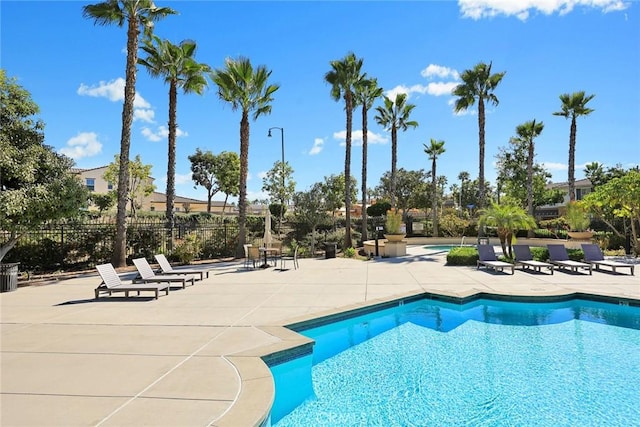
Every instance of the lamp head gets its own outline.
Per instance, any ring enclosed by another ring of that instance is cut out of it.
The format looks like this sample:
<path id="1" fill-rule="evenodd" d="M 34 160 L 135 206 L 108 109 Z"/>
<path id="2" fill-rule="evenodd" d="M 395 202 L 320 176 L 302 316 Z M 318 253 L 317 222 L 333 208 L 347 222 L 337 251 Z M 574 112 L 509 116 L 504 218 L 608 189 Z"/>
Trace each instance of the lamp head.
<path id="1" fill-rule="evenodd" d="M 271 137 L 272 137 L 271 130 L 270 128 L 268 131 L 268 135 L 266 136 Z"/>

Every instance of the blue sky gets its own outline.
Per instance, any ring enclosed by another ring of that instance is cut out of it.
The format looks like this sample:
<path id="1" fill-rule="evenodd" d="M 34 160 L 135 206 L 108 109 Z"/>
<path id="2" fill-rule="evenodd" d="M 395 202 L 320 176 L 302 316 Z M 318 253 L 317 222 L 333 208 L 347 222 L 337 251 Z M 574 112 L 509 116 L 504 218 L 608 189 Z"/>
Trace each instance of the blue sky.
<path id="1" fill-rule="evenodd" d="M 476 109 L 457 115 L 453 113 L 451 90 L 459 81 L 458 74 L 480 62 L 493 62 L 493 71 L 507 71 L 495 93 L 501 103 L 487 109 L 485 175 L 492 183 L 496 176 L 493 164 L 499 148 L 506 146 L 517 125 L 533 119 L 544 122 L 544 131 L 536 141 L 536 161 L 544 163 L 556 182 L 567 180 L 569 121 L 551 114 L 560 110 L 559 94 L 583 90 L 596 96 L 588 105 L 596 111 L 578 120 L 576 178 L 582 178 L 584 165 L 593 161 L 627 167 L 640 164 L 640 3 L 620 0 L 532 0 L 508 2 L 495 0 L 450 1 L 340 2 L 157 1 L 180 12 L 156 24 L 156 34 L 175 43 L 191 38 L 199 44 L 195 59 L 220 69 L 226 57 L 248 56 L 254 65 L 264 65 L 272 71 L 271 81 L 282 86 L 275 94 L 272 114 L 251 122 L 248 193 L 249 200 L 261 198 L 262 177 L 281 157 L 280 133 L 267 137 L 269 127 L 284 127 L 286 161 L 293 167 L 297 190 L 305 190 L 326 176 L 344 171 L 344 105 L 333 101 L 323 75 L 330 70 L 329 62 L 352 52 L 364 60 L 363 69 L 389 93 L 408 92 L 419 127 L 398 134 L 398 168 L 430 170 L 430 162 L 422 147 L 432 138 L 445 141 L 446 152 L 438 159 L 438 175 L 446 175 L 452 185 L 462 170 L 478 177 L 478 133 Z M 98 26 L 82 17 L 82 6 L 91 2 L 65 1 L 1 1 L 1 67 L 31 93 L 46 124 L 46 143 L 75 159 L 77 167 L 88 168 L 109 164 L 119 151 L 125 60 L 126 35 L 124 28 Z M 198 148 L 216 153 L 239 150 L 239 114 L 219 100 L 213 83 L 203 96 L 178 94 L 177 195 L 206 199 L 206 190 L 192 185 L 188 156 Z M 168 87 L 139 67 L 135 119 L 132 130 L 131 157 L 140 154 L 144 163 L 151 165 L 159 192 L 166 190 Z M 391 165 L 390 135 L 375 123 L 373 111 L 369 117 L 368 186 L 373 188 Z M 354 114 L 355 139 L 352 151 L 352 174 L 360 181 L 362 159 L 360 111 Z"/>

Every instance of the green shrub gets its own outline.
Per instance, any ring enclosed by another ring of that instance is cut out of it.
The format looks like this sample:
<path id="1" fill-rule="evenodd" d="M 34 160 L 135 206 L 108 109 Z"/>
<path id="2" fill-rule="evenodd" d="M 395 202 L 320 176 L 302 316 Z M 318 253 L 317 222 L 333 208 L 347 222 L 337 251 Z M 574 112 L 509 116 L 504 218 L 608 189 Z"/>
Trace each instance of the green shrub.
<path id="1" fill-rule="evenodd" d="M 177 242 L 171 255 L 171 258 L 181 263 L 188 264 L 192 262 L 200 253 L 200 243 L 198 238 L 196 234 L 190 233 L 184 239 L 177 241 Z"/>
<path id="2" fill-rule="evenodd" d="M 344 250 L 344 256 L 349 258 L 353 258 L 355 256 L 356 252 L 354 248 L 353 247 L 349 247 Z"/>
<path id="3" fill-rule="evenodd" d="M 477 265 L 477 261 L 479 257 L 477 249 L 474 247 L 457 247 L 451 249 L 447 255 L 447 265 L 456 266 L 473 266 Z"/>
<path id="4" fill-rule="evenodd" d="M 549 253 L 547 248 L 543 247 L 531 247 L 530 249 L 531 251 L 533 260 L 539 261 L 542 262 L 546 262 L 549 258 Z"/>

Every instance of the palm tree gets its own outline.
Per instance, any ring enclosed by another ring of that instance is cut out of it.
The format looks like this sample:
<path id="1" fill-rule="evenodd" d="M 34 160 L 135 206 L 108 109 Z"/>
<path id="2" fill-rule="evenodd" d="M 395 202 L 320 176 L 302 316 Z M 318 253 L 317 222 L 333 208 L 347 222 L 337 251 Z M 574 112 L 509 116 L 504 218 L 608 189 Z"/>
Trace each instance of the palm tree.
<path id="1" fill-rule="evenodd" d="M 167 40 L 162 40 L 156 36 L 146 39 L 142 49 L 149 55 L 144 59 L 139 59 L 138 63 L 146 67 L 152 77 L 163 77 L 165 82 L 169 84 L 168 159 L 166 197 L 166 218 L 169 226 L 173 228 L 175 189 L 176 139 L 177 125 L 177 92 L 180 87 L 185 94 L 190 93 L 202 94 L 208 83 L 203 73 L 211 72 L 211 68 L 207 65 L 196 62 L 193 58 L 196 50 L 196 42 L 189 40 L 182 41 L 179 45 L 175 45 Z"/>
<path id="2" fill-rule="evenodd" d="M 352 131 L 352 115 L 354 107 L 354 95 L 357 86 L 364 76 L 361 72 L 363 60 L 356 58 L 355 53 L 349 53 L 343 59 L 331 61 L 330 64 L 332 69 L 325 74 L 325 81 L 331 85 L 331 96 L 336 102 L 344 98 L 346 115 L 345 166 L 345 217 L 346 227 L 344 247 L 348 248 L 352 247 L 351 230 L 351 217 L 350 213 L 351 207 L 351 175 L 350 171 L 351 155 Z"/>
<path id="3" fill-rule="evenodd" d="M 518 138 L 526 143 L 528 148 L 527 165 L 527 211 L 530 216 L 535 217 L 533 189 L 533 166 L 535 146 L 534 143 L 534 139 L 540 135 L 543 130 L 544 126 L 543 122 L 538 122 L 534 119 L 533 121 L 529 121 L 517 126 L 516 131 Z M 529 237 L 533 237 L 533 230 L 529 230 Z"/>
<path id="4" fill-rule="evenodd" d="M 452 94 L 458 98 L 455 102 L 454 110 L 457 112 L 463 111 L 474 105 L 477 98 L 478 106 L 479 144 L 479 175 L 478 179 L 479 191 L 479 198 L 478 203 L 480 207 L 484 207 L 485 195 L 485 179 L 484 168 L 485 146 L 485 101 L 497 106 L 499 101 L 493 92 L 501 81 L 506 72 L 491 74 L 492 63 L 487 64 L 480 62 L 472 69 L 464 71 L 461 75 L 462 83 L 453 89 Z"/>
<path id="5" fill-rule="evenodd" d="M 570 94 L 566 93 L 559 96 L 562 103 L 561 111 L 552 113 L 553 115 L 562 116 L 567 119 L 571 118 L 569 146 L 568 175 L 568 179 L 569 195 L 570 201 L 575 201 L 575 165 L 576 125 L 576 119 L 580 116 L 587 116 L 595 110 L 586 107 L 586 104 L 596 95 L 585 95 L 584 90 Z"/>
<path id="6" fill-rule="evenodd" d="M 397 133 L 398 129 L 405 131 L 410 127 L 415 128 L 418 126 L 418 121 L 409 121 L 409 117 L 415 105 L 406 103 L 407 97 L 406 93 L 401 93 L 396 96 L 394 101 L 384 95 L 384 106 L 379 106 L 376 108 L 377 114 L 375 117 L 376 122 L 391 132 L 392 148 L 391 171 L 391 193 L 390 198 L 392 208 L 396 208 L 395 204 L 396 190 L 397 140 Z"/>
<path id="7" fill-rule="evenodd" d="M 461 181 L 460 190 L 460 201 L 459 199 L 461 214 L 463 209 L 462 206 L 462 201 L 463 191 L 465 186 L 464 185 L 465 181 L 469 181 L 470 177 L 469 173 L 465 171 L 461 171 L 463 172 L 460 172 L 457 178 Z"/>
<path id="8" fill-rule="evenodd" d="M 367 222 L 368 216 L 366 211 L 367 195 L 367 165 L 368 121 L 368 111 L 379 97 L 383 95 L 383 88 L 377 86 L 377 79 L 373 78 L 369 79 L 364 79 L 357 85 L 354 97 L 355 104 L 362 107 L 362 172 L 362 183 L 361 187 L 362 193 L 362 241 L 367 240 Z"/>
<path id="9" fill-rule="evenodd" d="M 444 147 L 445 142 L 441 140 L 439 141 L 432 138 L 430 141 L 430 145 L 423 144 L 425 153 L 427 154 L 432 161 L 432 191 L 433 195 L 432 200 L 432 211 L 433 233 L 433 237 L 438 237 L 438 226 L 437 203 L 437 194 L 436 161 L 438 157 L 446 151 Z"/>
<path id="10" fill-rule="evenodd" d="M 127 22 L 127 52 L 121 137 L 120 156 L 120 166 L 118 179 L 117 202 L 116 233 L 111 263 L 116 267 L 122 267 L 126 265 L 126 219 L 127 193 L 129 177 L 129 157 L 131 134 L 131 128 L 133 120 L 133 107 L 136 90 L 136 81 L 139 37 L 142 30 L 149 36 L 152 32 L 153 24 L 167 16 L 176 13 L 173 9 L 166 7 L 156 7 L 153 0 L 138 0 L 134 1 L 116 0 L 109 0 L 91 5 L 83 6 L 83 18 L 93 19 L 95 24 L 102 25 L 109 25 L 114 24 L 122 28 Z"/>
<path id="11" fill-rule="evenodd" d="M 271 114 L 273 95 L 280 87 L 276 84 L 269 84 L 268 80 L 272 72 L 264 66 L 253 67 L 249 59 L 241 57 L 237 59 L 226 58 L 224 69 L 216 69 L 211 74 L 212 81 L 218 86 L 218 94 L 221 100 L 230 103 L 233 110 L 241 110 L 242 114 L 240 125 L 240 162 L 239 215 L 238 219 L 239 229 L 239 239 L 236 251 L 239 256 L 243 256 L 246 237 L 247 180 L 248 166 L 249 142 L 249 114 L 251 113 L 254 121 L 262 115 Z"/>
<path id="12" fill-rule="evenodd" d="M 490 226 L 495 227 L 500 241 L 503 253 L 513 259 L 512 246 L 512 241 L 514 233 L 520 229 L 530 229 L 536 226 L 535 219 L 527 214 L 521 207 L 510 205 L 503 205 L 493 204 L 488 208 L 481 210 L 478 222 L 479 227 Z"/>

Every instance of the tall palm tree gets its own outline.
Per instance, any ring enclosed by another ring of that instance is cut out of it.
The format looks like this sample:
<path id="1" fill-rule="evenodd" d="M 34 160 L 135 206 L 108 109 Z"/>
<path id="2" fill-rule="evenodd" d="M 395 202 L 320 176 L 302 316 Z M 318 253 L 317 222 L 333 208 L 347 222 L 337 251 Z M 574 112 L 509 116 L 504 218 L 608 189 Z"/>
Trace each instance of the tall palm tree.
<path id="1" fill-rule="evenodd" d="M 376 107 L 377 114 L 375 117 L 376 122 L 391 132 L 392 147 L 391 170 L 391 206 L 397 209 L 395 205 L 397 172 L 397 130 L 405 131 L 410 127 L 415 128 L 419 125 L 417 121 L 410 121 L 409 117 L 415 105 L 406 103 L 407 99 L 407 94 L 400 92 L 393 101 L 388 97 L 384 95 L 384 106 L 380 106 Z"/>
<path id="2" fill-rule="evenodd" d="M 191 40 L 184 40 L 177 46 L 166 40 L 162 40 L 155 35 L 145 40 L 142 50 L 149 55 L 144 59 L 139 59 L 138 63 L 146 67 L 151 76 L 164 78 L 164 82 L 169 84 L 168 159 L 166 197 L 166 219 L 171 228 L 174 222 L 175 176 L 176 150 L 177 117 L 177 89 L 182 89 L 185 94 L 192 93 L 202 94 L 208 84 L 204 74 L 212 71 L 209 66 L 195 61 L 196 43 Z"/>
<path id="3" fill-rule="evenodd" d="M 153 0 L 137 0 L 133 1 L 121 0 L 108 0 L 100 3 L 83 6 L 83 18 L 93 19 L 95 24 L 102 25 L 109 25 L 114 24 L 122 28 L 127 22 L 127 52 L 121 137 L 120 156 L 120 166 L 118 179 L 117 200 L 116 235 L 111 263 L 116 267 L 122 267 L 126 265 L 126 219 L 127 193 L 129 178 L 129 157 L 131 134 L 131 128 L 133 120 L 133 107 L 136 90 L 136 81 L 139 37 L 142 30 L 147 35 L 151 35 L 154 23 L 169 15 L 177 13 L 172 9 L 167 7 L 156 7 Z"/>
<path id="4" fill-rule="evenodd" d="M 364 77 L 361 71 L 363 60 L 356 57 L 354 53 L 350 53 L 340 60 L 334 60 L 330 62 L 331 70 L 325 74 L 325 81 L 331 85 L 331 96 L 336 102 L 344 98 L 346 115 L 345 164 L 345 217 L 346 227 L 344 247 L 347 248 L 352 247 L 351 230 L 351 178 L 350 166 L 351 160 L 352 128 L 352 115 L 354 107 L 354 94 L 359 83 Z"/>
<path id="5" fill-rule="evenodd" d="M 460 112 L 465 110 L 474 105 L 477 98 L 478 106 L 479 146 L 479 175 L 478 179 L 479 191 L 479 198 L 478 203 L 480 207 L 484 207 L 485 197 L 485 179 L 484 168 L 485 146 L 485 101 L 497 106 L 500 102 L 493 92 L 501 81 L 506 72 L 491 74 L 492 63 L 487 64 L 480 62 L 473 69 L 465 70 L 461 75 L 462 83 L 453 89 L 452 94 L 459 98 L 455 101 L 454 112 Z"/>
<path id="6" fill-rule="evenodd" d="M 362 112 L 362 178 L 362 183 L 361 187 L 362 193 L 362 241 L 367 240 L 367 222 L 368 216 L 366 211 L 367 195 L 367 166 L 368 132 L 368 112 L 373 106 L 376 100 L 382 96 L 383 92 L 383 88 L 379 87 L 375 78 L 363 79 L 357 86 L 354 96 L 355 104 L 361 106 Z"/>
<path id="7" fill-rule="evenodd" d="M 552 113 L 553 115 L 562 116 L 567 119 L 571 118 L 569 146 L 568 175 L 569 197 L 571 201 L 575 201 L 575 156 L 576 134 L 577 127 L 576 122 L 577 117 L 582 116 L 587 116 L 595 110 L 586 107 L 586 104 L 596 95 L 585 95 L 585 91 L 579 91 L 571 94 L 567 93 L 560 95 L 560 99 L 562 104 L 561 111 Z"/>
<path id="8" fill-rule="evenodd" d="M 242 115 L 240 125 L 240 161 L 239 216 L 238 220 L 239 228 L 239 239 L 236 252 L 239 256 L 243 256 L 246 239 L 247 176 L 248 170 L 249 138 L 249 116 L 251 112 L 254 122 L 258 117 L 271 113 L 273 94 L 281 87 L 277 84 L 269 84 L 268 80 L 272 72 L 264 66 L 253 67 L 249 59 L 241 57 L 237 59 L 227 58 L 225 62 L 225 68 L 212 71 L 211 76 L 212 80 L 218 87 L 218 94 L 221 100 L 230 103 L 233 110 L 241 110 Z"/>
<path id="9" fill-rule="evenodd" d="M 445 142 L 441 140 L 439 141 L 432 138 L 430 141 L 430 145 L 423 144 L 424 148 L 424 151 L 432 161 L 432 168 L 431 172 L 432 176 L 432 212 L 433 234 L 434 238 L 439 236 L 438 228 L 437 201 L 437 193 L 438 195 L 437 186 L 436 163 L 437 158 L 446 151 L 444 147 Z"/>
<path id="10" fill-rule="evenodd" d="M 543 122 L 538 122 L 534 119 L 517 126 L 516 131 L 518 138 L 526 143 L 528 148 L 527 163 L 527 211 L 530 216 L 535 217 L 533 194 L 533 164 L 535 153 L 535 148 L 534 139 L 540 135 L 543 130 L 544 126 Z M 529 230 L 528 237 L 533 237 L 533 231 Z"/>
<path id="11" fill-rule="evenodd" d="M 469 181 L 470 177 L 470 174 L 466 171 L 461 171 L 458 176 L 457 178 L 461 181 L 460 190 L 460 201 L 459 199 L 461 214 L 463 209 L 462 205 L 464 185 L 465 181 Z"/>
<path id="12" fill-rule="evenodd" d="M 512 246 L 512 242 L 513 234 L 521 229 L 532 229 L 536 224 L 534 218 L 529 215 L 519 206 L 493 204 L 489 207 L 481 210 L 478 222 L 478 227 L 491 226 L 496 227 L 496 231 L 500 241 L 503 253 L 513 259 Z"/>

